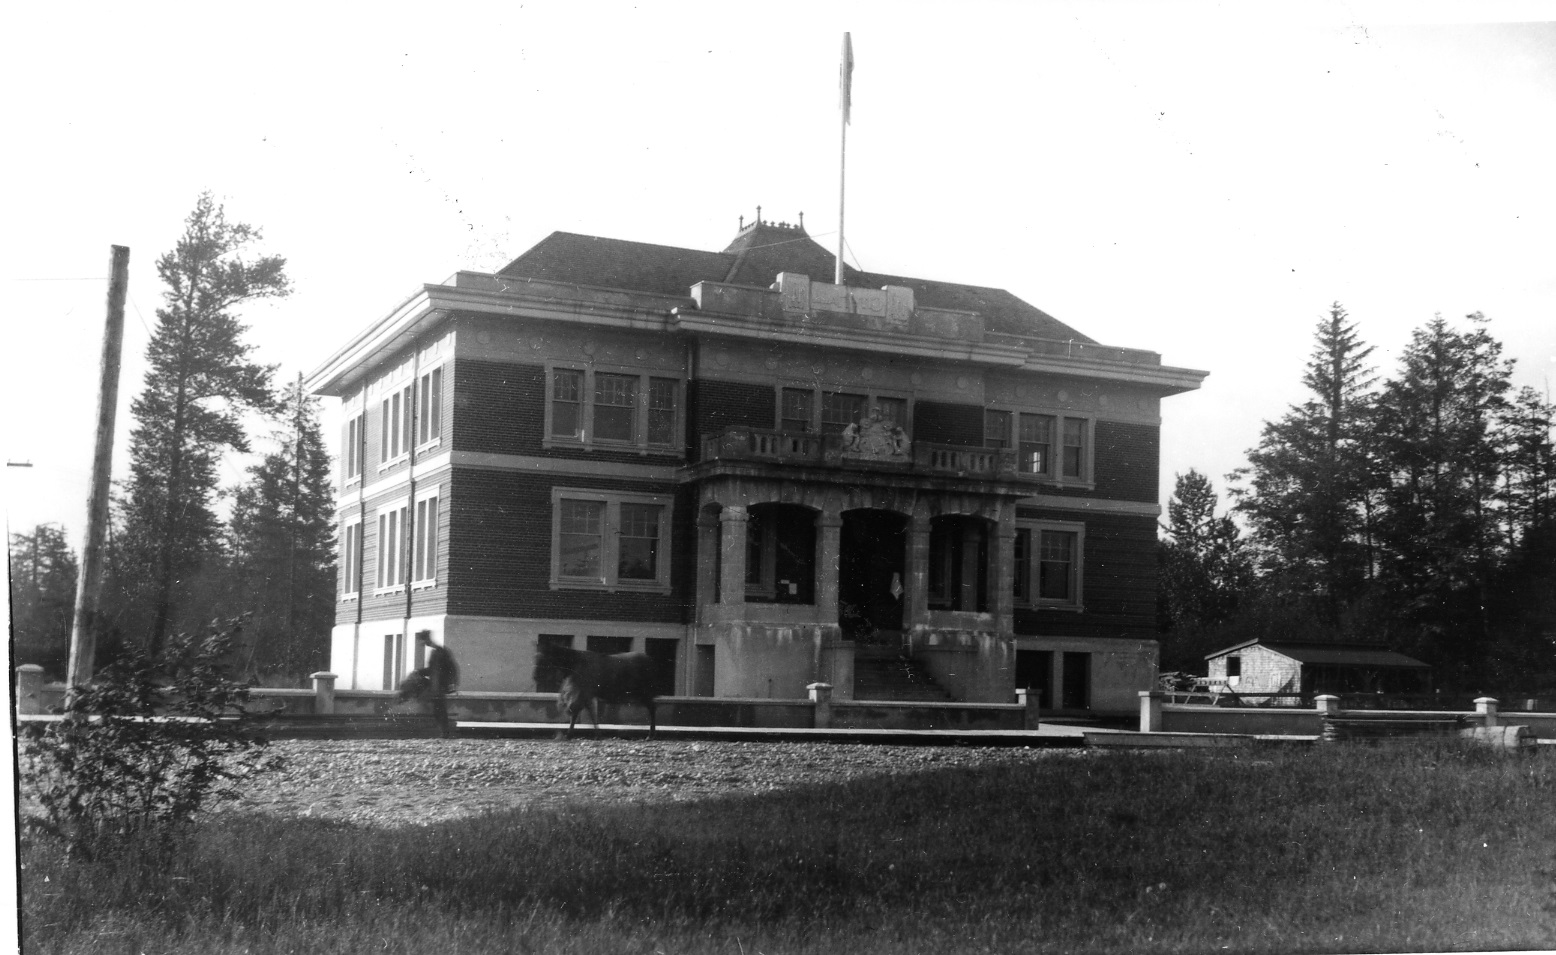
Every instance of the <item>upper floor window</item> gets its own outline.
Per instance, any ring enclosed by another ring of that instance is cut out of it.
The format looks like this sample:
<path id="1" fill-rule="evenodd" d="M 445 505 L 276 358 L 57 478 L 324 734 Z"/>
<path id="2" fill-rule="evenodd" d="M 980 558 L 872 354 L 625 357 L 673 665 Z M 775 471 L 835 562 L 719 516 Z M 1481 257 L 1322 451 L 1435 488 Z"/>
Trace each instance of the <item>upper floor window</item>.
<path id="1" fill-rule="evenodd" d="M 441 436 L 443 367 L 439 366 L 420 375 L 417 381 L 416 443 L 418 447 L 427 446 L 439 441 Z"/>
<path id="2" fill-rule="evenodd" d="M 412 442 L 412 416 L 413 387 L 409 383 L 385 396 L 380 403 L 381 418 L 380 423 L 380 467 L 388 466 L 409 454 Z"/>
<path id="3" fill-rule="evenodd" d="M 579 444 L 586 447 L 607 446 L 674 449 L 679 445 L 681 380 L 633 372 L 557 367 L 550 370 L 546 431 L 547 443 Z"/>
<path id="4" fill-rule="evenodd" d="M 831 391 L 805 387 L 783 387 L 780 394 L 778 427 L 780 431 L 840 434 L 849 426 L 865 418 L 872 407 L 880 409 L 884 421 L 906 428 L 908 423 L 908 401 L 904 398 L 867 392 Z"/>
<path id="5" fill-rule="evenodd" d="M 419 495 L 414 511 L 412 530 L 412 588 L 432 586 L 436 583 L 438 564 L 439 508 L 439 491 L 435 489 Z"/>
<path id="6" fill-rule="evenodd" d="M 401 589 L 407 581 L 408 566 L 407 559 L 407 544 L 409 529 L 409 507 L 406 501 L 378 511 L 377 557 L 375 587 L 376 592 L 387 592 Z"/>
<path id="7" fill-rule="evenodd" d="M 1079 416 L 1033 413 L 988 409 L 984 416 L 984 446 L 992 448 L 1014 448 L 1017 453 L 1017 469 L 1019 473 L 1063 483 L 1088 483 L 1092 482 L 1091 419 Z"/>
<path id="8" fill-rule="evenodd" d="M 1014 560 L 1012 587 L 1015 602 L 1029 606 L 1080 609 L 1082 588 L 1082 553 L 1084 538 L 1084 525 L 1064 522 L 1021 523 L 1017 528 L 1014 546 Z"/>
<path id="9" fill-rule="evenodd" d="M 347 421 L 345 429 L 345 442 L 343 460 L 344 479 L 348 483 L 360 480 L 362 474 L 365 415 L 359 411 Z"/>
<path id="10" fill-rule="evenodd" d="M 665 590 L 669 588 L 669 534 L 670 507 L 668 498 L 648 495 L 628 495 L 588 490 L 554 489 L 551 586 L 612 589 Z"/>
<path id="11" fill-rule="evenodd" d="M 343 526 L 341 537 L 342 554 L 340 579 L 343 599 L 352 599 L 358 595 L 360 583 L 362 548 L 362 525 L 360 515 L 347 520 Z"/>

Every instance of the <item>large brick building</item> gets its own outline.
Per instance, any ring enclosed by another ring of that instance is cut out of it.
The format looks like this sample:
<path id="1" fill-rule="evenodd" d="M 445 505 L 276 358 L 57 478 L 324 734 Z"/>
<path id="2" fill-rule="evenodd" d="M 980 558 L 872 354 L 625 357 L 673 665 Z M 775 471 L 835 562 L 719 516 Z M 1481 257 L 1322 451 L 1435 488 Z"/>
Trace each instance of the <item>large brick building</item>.
<path id="1" fill-rule="evenodd" d="M 855 662 L 904 651 L 955 700 L 1009 703 L 1017 685 L 1039 689 L 1048 708 L 1129 713 L 1154 676 L 1155 533 L 1158 508 L 1159 401 L 1198 386 L 1205 373 L 1162 365 L 1158 354 L 1101 345 L 1003 290 L 846 270 L 846 285 L 832 285 L 833 257 L 798 227 L 758 220 L 717 253 L 556 232 L 495 274 L 464 272 L 420 290 L 333 355 L 310 379 L 313 391 L 343 400 L 340 592 L 331 663 L 346 688 L 388 688 L 417 663 L 415 632 L 428 629 L 459 657 L 465 690 L 533 691 L 535 646 L 543 640 L 603 650 L 642 649 L 662 660 L 665 689 L 685 696 L 802 697 L 809 682 L 830 682 L 838 699 L 855 695 Z"/>

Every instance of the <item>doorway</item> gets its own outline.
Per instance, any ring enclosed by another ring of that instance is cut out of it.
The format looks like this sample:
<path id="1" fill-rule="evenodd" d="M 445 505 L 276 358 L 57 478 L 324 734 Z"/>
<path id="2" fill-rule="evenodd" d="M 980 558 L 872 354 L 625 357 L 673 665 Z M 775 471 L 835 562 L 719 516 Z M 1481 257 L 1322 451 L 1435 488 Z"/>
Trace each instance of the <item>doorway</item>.
<path id="1" fill-rule="evenodd" d="M 855 510 L 844 513 L 841 526 L 838 576 L 839 620 L 843 638 L 865 643 L 896 643 L 900 642 L 904 616 L 905 560 L 907 518 L 902 514 L 880 510 Z"/>

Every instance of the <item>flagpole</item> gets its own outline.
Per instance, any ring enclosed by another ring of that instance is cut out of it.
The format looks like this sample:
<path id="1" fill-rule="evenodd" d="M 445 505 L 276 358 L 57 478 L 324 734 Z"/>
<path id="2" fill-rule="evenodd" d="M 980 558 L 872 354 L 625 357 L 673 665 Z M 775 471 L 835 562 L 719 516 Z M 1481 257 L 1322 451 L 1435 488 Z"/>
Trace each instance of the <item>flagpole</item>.
<path id="1" fill-rule="evenodd" d="M 845 32 L 843 40 L 842 59 L 840 66 L 840 110 L 841 114 L 840 135 L 839 212 L 838 225 L 838 238 L 834 285 L 844 285 L 844 251 L 845 247 L 844 224 L 846 165 L 846 134 L 850 119 L 851 95 L 851 77 L 853 66 L 853 59 L 850 34 Z"/>

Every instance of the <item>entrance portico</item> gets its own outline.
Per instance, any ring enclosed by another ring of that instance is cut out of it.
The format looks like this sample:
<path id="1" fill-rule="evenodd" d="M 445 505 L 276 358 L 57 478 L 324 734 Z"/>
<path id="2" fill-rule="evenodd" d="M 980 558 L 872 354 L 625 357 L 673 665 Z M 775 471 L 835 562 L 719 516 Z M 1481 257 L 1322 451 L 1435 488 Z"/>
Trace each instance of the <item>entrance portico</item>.
<path id="1" fill-rule="evenodd" d="M 951 481 L 896 472 L 888 476 L 860 472 L 775 476 L 751 467 L 719 463 L 697 474 L 697 532 L 696 643 L 714 648 L 716 695 L 801 698 L 810 682 L 830 682 L 838 699 L 852 699 L 854 649 L 864 643 L 895 645 L 916 657 L 960 700 L 1006 703 L 1011 694 L 1014 655 L 1012 625 L 1013 521 L 1018 492 L 995 481 Z"/>

